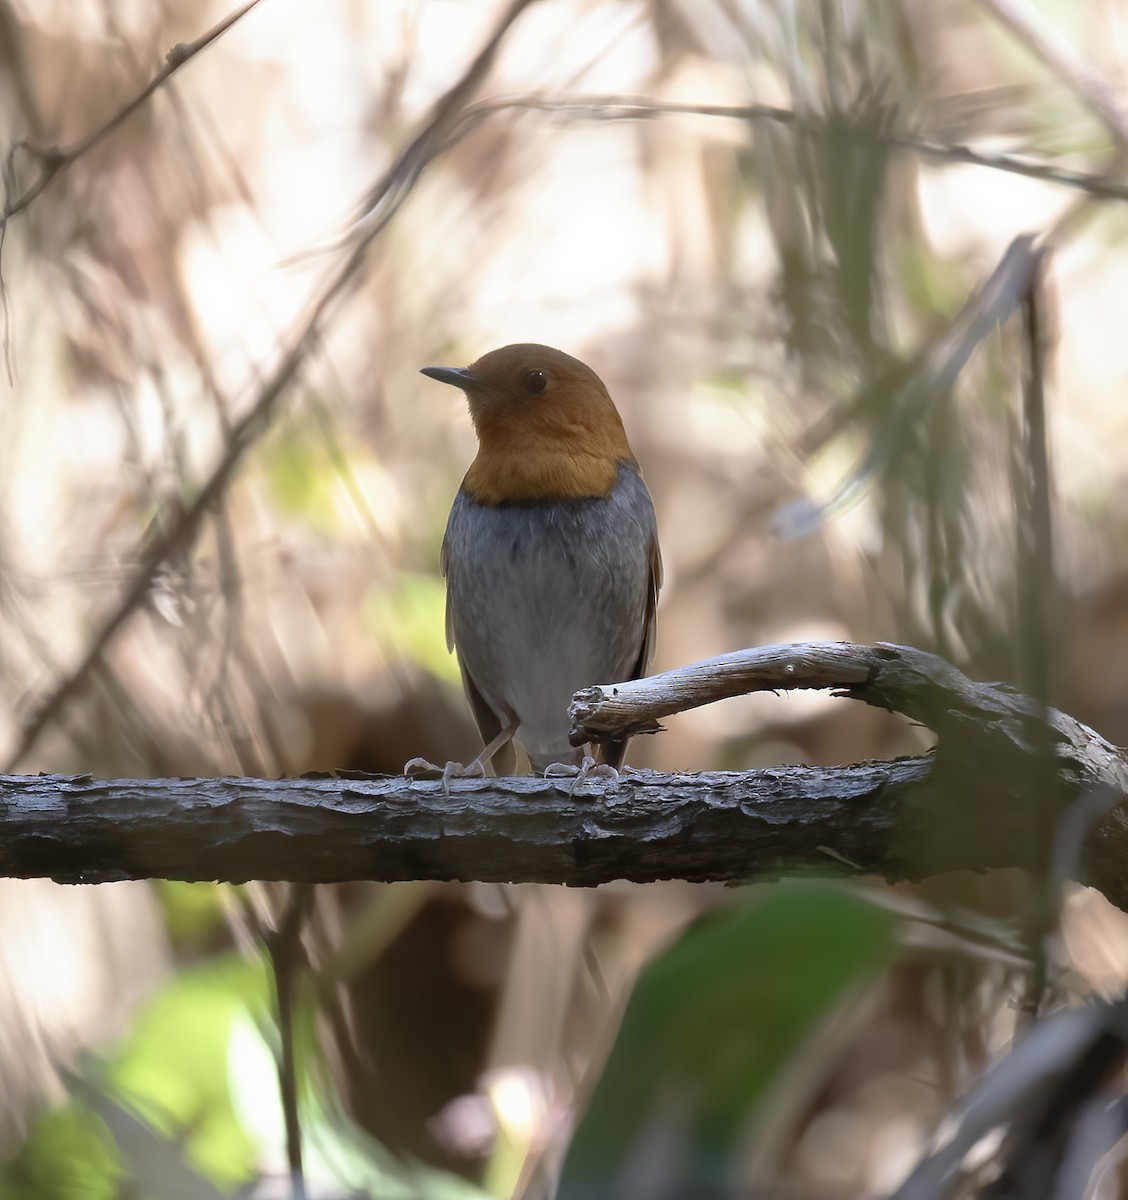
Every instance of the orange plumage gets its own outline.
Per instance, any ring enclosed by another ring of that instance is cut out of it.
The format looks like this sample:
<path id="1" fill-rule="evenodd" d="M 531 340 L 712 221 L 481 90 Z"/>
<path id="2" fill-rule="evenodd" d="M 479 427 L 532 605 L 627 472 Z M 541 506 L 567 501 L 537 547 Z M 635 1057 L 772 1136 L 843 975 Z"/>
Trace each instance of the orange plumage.
<path id="1" fill-rule="evenodd" d="M 613 488 L 619 461 L 634 462 L 622 421 L 601 380 L 588 366 L 564 353 L 533 344 L 519 344 L 488 353 L 469 368 L 475 384 L 465 388 L 472 418 L 479 440 L 479 451 L 463 482 L 463 489 L 480 504 L 576 499 L 605 495 Z M 528 391 L 529 380 L 544 381 L 541 392 Z M 545 403 L 529 402 L 537 395 L 545 396 Z"/>

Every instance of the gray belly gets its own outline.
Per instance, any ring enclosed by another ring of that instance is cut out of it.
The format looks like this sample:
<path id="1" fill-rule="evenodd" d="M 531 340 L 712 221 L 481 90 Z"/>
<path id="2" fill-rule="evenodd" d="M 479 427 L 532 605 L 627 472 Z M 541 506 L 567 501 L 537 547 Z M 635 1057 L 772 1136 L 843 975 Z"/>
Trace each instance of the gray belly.
<path id="1" fill-rule="evenodd" d="M 644 484 L 634 471 L 624 465 L 614 492 L 604 501 L 585 500 L 551 505 L 479 506 L 460 493 L 451 512 L 444 549 L 451 630 L 462 668 L 503 723 L 515 717 L 520 722 L 517 737 L 533 760 L 548 761 L 570 759 L 567 707 L 573 693 L 583 686 L 626 679 L 636 666 L 643 639 L 649 584 L 649 547 L 655 535 L 653 509 Z"/>

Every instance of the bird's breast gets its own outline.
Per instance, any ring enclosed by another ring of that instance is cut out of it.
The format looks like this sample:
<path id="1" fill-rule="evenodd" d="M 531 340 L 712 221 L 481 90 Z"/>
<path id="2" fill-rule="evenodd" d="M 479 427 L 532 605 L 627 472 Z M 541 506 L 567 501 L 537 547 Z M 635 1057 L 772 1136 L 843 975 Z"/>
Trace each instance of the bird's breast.
<path id="1" fill-rule="evenodd" d="M 621 464 L 615 485 L 607 496 L 545 503 L 478 504 L 463 490 L 457 496 L 449 518 L 443 553 L 448 583 L 456 593 L 471 583 L 550 593 L 566 581 L 591 596 L 632 590 L 633 576 L 646 577 L 649 546 L 656 536 L 654 512 L 648 491 L 634 465 Z"/>
<path id="2" fill-rule="evenodd" d="M 650 495 L 633 464 L 622 463 L 613 489 L 606 497 L 539 504 L 480 505 L 461 491 L 450 513 L 443 554 L 448 590 L 449 629 L 463 666 L 494 711 L 517 713 L 529 739 L 533 726 L 563 727 L 566 747 L 566 707 L 571 694 L 582 686 L 626 678 L 640 656 L 650 584 L 650 552 L 657 533 Z"/>

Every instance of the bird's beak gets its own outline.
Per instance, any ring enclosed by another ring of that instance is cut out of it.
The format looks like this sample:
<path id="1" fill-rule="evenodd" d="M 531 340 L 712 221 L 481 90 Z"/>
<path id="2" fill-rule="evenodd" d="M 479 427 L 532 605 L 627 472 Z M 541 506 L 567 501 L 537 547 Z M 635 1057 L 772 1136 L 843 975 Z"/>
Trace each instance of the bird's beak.
<path id="1" fill-rule="evenodd" d="M 455 386 L 464 390 L 473 383 L 475 378 L 469 369 L 465 368 L 431 367 L 425 367 L 421 369 L 421 373 L 435 380 Z"/>

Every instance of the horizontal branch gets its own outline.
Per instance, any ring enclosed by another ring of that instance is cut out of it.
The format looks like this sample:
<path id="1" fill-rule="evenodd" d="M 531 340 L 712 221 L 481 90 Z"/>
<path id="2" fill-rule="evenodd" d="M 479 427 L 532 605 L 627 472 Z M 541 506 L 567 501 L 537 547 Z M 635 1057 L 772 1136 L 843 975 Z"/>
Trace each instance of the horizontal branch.
<path id="1" fill-rule="evenodd" d="M 252 878 L 316 882 L 413 879 L 546 882 L 592 885 L 620 878 L 643 882 L 667 878 L 736 881 L 792 869 L 796 861 L 833 867 L 844 859 L 894 878 L 914 878 L 914 867 L 891 845 L 930 769 L 926 759 L 834 769 L 788 768 L 762 772 L 671 775 L 647 771 L 625 771 L 618 781 L 595 776 L 581 780 L 528 777 L 453 780 L 446 793 L 441 782 L 389 777 L 354 778 L 138 780 L 97 781 L 85 776 L 0 777 L 0 874 L 85 882 L 148 878 L 242 882 Z"/>
<path id="2" fill-rule="evenodd" d="M 968 797 L 955 811 L 933 756 L 831 768 L 785 767 L 759 771 L 676 774 L 626 770 L 617 781 L 595 776 L 581 780 L 536 778 L 456 779 L 445 793 L 441 782 L 382 776 L 361 778 L 110 780 L 62 776 L 0 777 L 0 875 L 89 883 L 148 878 L 242 882 L 252 878 L 313 882 L 416 879 L 562 883 L 587 887 L 619 879 L 644 882 L 671 878 L 736 882 L 816 871 L 876 874 L 890 881 L 911 881 L 954 869 L 976 870 L 1021 865 L 1021 843 L 1013 824 L 1024 816 L 993 786 Z M 1115 810 L 1097 821 L 1102 852 L 1088 861 L 1085 879 L 1128 909 L 1128 883 L 1120 866 L 1128 855 L 1128 826 Z M 961 813 L 977 813 L 975 827 L 950 818 Z"/>
<path id="3" fill-rule="evenodd" d="M 589 886 L 620 879 L 642 882 L 671 878 L 736 882 L 806 872 L 867 873 L 892 881 L 917 880 L 942 871 L 1026 866 L 1033 813 L 1029 778 L 1048 737 L 1054 751 L 1061 816 L 1058 841 L 1062 871 L 1101 890 L 1114 903 L 1128 911 L 1128 819 L 1121 804 L 1127 770 L 1122 753 L 1078 722 L 999 685 L 974 683 L 936 656 L 902 646 L 810 643 L 757 648 L 639 681 L 583 691 L 573 704 L 579 732 L 594 737 L 638 730 L 675 711 L 750 690 L 821 687 L 920 719 L 939 733 L 937 751 L 926 756 L 837 767 L 786 767 L 738 773 L 667 774 L 627 770 L 618 777 L 431 779 L 379 776 L 313 776 L 294 779 L 95 780 L 88 776 L 0 776 L 0 876 L 46 876 L 71 883 L 146 878 L 242 882 L 252 878 L 315 882 L 416 879 L 544 882 Z"/>

